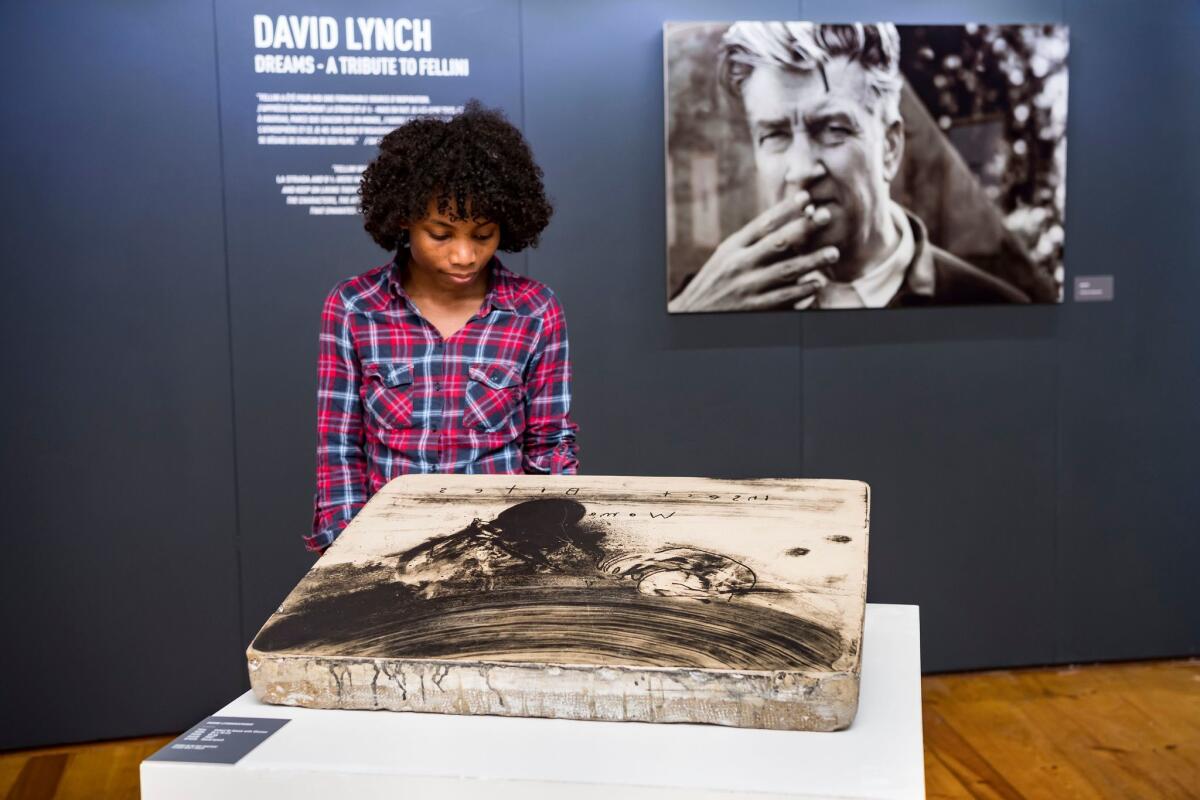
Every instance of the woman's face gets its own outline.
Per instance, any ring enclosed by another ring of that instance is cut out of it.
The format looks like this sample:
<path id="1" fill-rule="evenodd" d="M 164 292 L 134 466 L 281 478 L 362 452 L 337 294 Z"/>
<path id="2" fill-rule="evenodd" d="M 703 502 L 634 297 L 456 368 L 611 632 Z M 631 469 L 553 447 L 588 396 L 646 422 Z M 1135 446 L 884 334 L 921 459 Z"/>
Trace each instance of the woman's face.
<path id="1" fill-rule="evenodd" d="M 485 270 L 500 242 L 500 227 L 493 222 L 470 218 L 458 219 L 440 211 L 436 198 L 430 200 L 425 218 L 408 226 L 412 268 L 421 272 L 435 287 L 457 294 L 480 283 L 486 287 L 487 276 Z"/>

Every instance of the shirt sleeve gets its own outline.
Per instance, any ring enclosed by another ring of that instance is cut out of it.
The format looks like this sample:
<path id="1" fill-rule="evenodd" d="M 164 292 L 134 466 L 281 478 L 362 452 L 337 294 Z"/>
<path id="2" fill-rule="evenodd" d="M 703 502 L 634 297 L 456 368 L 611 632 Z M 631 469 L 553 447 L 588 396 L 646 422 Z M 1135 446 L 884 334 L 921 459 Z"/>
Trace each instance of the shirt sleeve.
<path id="1" fill-rule="evenodd" d="M 575 474 L 578 468 L 576 434 L 578 426 L 569 419 L 571 401 L 570 384 L 571 375 L 565 317 L 557 298 L 551 295 L 543 321 L 542 332 L 530 364 L 526 385 L 526 426 L 523 445 L 523 471 L 528 474 Z"/>
<path id="2" fill-rule="evenodd" d="M 322 312 L 318 359 L 316 485 L 312 534 L 304 538 L 308 550 L 321 552 L 328 547 L 365 504 L 367 475 L 360 391 L 361 368 L 352 340 L 349 312 L 339 290 L 335 289 L 325 302 Z"/>

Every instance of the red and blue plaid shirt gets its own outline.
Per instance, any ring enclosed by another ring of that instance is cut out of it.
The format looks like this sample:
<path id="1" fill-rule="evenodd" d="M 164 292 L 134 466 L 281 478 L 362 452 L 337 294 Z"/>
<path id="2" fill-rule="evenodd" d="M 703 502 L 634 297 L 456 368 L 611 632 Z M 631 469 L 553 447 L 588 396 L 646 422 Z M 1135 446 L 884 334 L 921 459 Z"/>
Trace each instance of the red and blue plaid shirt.
<path id="1" fill-rule="evenodd" d="M 317 479 L 313 533 L 305 538 L 308 549 L 323 552 L 375 492 L 396 475 L 412 473 L 574 473 L 577 468 L 576 425 L 570 421 L 570 371 L 565 320 L 560 304 L 547 286 L 511 272 L 492 259 L 489 291 L 478 313 L 447 340 L 422 316 L 402 288 L 395 261 L 337 285 L 323 306 L 318 367 L 318 426 Z"/>

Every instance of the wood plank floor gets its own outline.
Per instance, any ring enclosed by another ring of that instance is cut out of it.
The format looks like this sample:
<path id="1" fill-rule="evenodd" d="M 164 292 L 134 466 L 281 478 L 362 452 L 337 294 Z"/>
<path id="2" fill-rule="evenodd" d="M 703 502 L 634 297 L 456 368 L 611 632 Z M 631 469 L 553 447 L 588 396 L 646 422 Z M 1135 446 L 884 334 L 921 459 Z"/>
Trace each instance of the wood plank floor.
<path id="1" fill-rule="evenodd" d="M 133 800 L 139 798 L 139 765 L 142 760 L 169 742 L 173 736 L 123 740 L 34 750 L 0 753 L 0 796 L 10 800 L 68 800 L 102 798 Z"/>
<path id="2" fill-rule="evenodd" d="M 923 679 L 925 757 L 928 798 L 1200 798 L 1200 659 L 1064 668 L 1046 668 L 930 676 Z M 139 762 L 170 740 L 169 736 L 0 753 L 0 798 L 27 800 L 92 798 L 137 799 Z"/>
<path id="3" fill-rule="evenodd" d="M 1000 671 L 927 677 L 922 679 L 927 793 L 929 798 L 1200 798 L 1200 660 Z"/>

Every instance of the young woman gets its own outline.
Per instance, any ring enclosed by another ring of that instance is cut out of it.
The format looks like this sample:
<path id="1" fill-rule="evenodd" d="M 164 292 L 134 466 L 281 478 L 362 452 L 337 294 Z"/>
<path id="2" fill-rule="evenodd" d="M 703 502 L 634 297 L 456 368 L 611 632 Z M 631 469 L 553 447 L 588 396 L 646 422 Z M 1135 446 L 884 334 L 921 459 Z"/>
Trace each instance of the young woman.
<path id="1" fill-rule="evenodd" d="M 396 255 L 391 262 L 338 284 L 324 303 L 318 365 L 318 445 L 314 527 L 306 542 L 308 549 L 323 553 L 374 492 L 399 474 L 432 472 L 565 474 L 577 471 L 576 425 L 569 420 L 570 376 L 565 319 L 557 299 L 545 285 L 507 270 L 494 255 L 535 246 L 551 215 L 538 168 L 521 133 L 500 114 L 471 101 L 463 113 L 447 121 L 421 118 L 398 128 L 381 141 L 379 154 L 363 173 L 360 194 L 366 230 L 380 246 Z"/>

